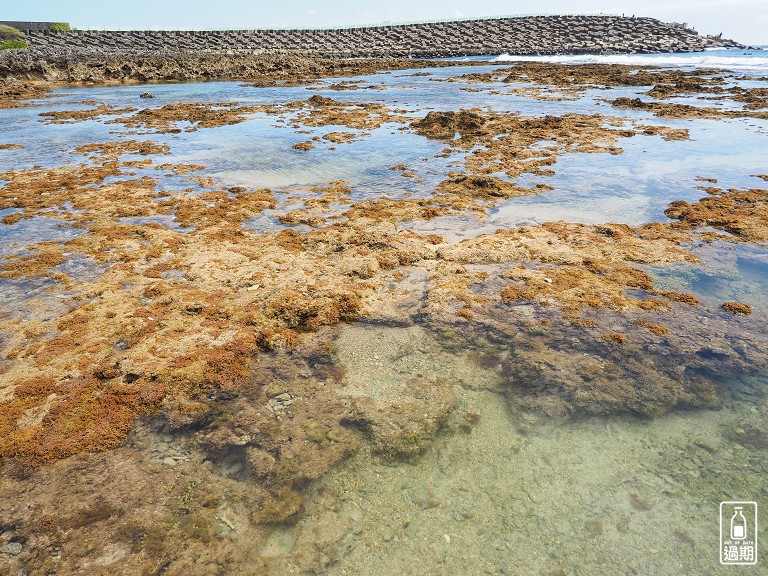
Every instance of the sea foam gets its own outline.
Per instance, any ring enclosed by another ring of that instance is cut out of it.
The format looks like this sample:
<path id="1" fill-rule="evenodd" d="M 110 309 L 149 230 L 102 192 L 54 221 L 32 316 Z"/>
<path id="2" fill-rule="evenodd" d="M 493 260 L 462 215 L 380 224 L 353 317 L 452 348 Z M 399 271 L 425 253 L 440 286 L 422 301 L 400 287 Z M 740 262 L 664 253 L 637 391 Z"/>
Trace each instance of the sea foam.
<path id="1" fill-rule="evenodd" d="M 719 51 L 716 55 L 711 52 L 704 53 L 643 55 L 629 54 L 603 55 L 564 55 L 542 56 L 522 56 L 503 54 L 493 59 L 494 62 L 532 61 L 569 64 L 592 63 L 640 65 L 650 65 L 676 67 L 697 67 L 733 69 L 768 72 L 768 53 L 762 57 L 762 51 L 734 51 L 733 55 L 725 54 L 726 51 Z"/>

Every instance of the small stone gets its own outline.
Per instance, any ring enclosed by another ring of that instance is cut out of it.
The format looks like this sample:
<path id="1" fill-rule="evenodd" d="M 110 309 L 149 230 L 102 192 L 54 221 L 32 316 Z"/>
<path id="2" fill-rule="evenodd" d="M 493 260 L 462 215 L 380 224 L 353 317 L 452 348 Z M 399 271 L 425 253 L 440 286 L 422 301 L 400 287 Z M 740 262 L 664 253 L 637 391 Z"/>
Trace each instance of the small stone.
<path id="1" fill-rule="evenodd" d="M 440 506 L 440 501 L 433 491 L 431 487 L 419 487 L 411 490 L 409 495 L 413 503 L 418 507 L 423 510 L 434 508 Z"/>
<path id="2" fill-rule="evenodd" d="M 472 513 L 467 513 L 463 511 L 457 510 L 451 510 L 451 517 L 458 522 L 463 522 L 467 520 L 472 517 Z"/>
<path id="3" fill-rule="evenodd" d="M 288 556 L 292 551 L 295 541 L 295 536 L 290 527 L 279 527 L 272 532 L 265 545 L 261 551 L 261 555 L 266 558 L 278 558 Z"/>
<path id="4" fill-rule="evenodd" d="M 584 525 L 585 529 L 590 535 L 595 536 L 602 535 L 604 532 L 604 526 L 602 521 L 598 518 L 594 518 L 586 521 Z"/>
<path id="5" fill-rule="evenodd" d="M 653 507 L 653 503 L 649 500 L 641 498 L 637 493 L 633 493 L 629 495 L 629 500 L 631 505 L 635 510 L 642 511 L 650 511 Z"/>
<path id="6" fill-rule="evenodd" d="M 21 553 L 23 549 L 23 544 L 16 542 L 11 542 L 1 547 L 0 548 L 0 554 L 7 554 L 12 556 L 16 556 Z"/>
<path id="7" fill-rule="evenodd" d="M 177 460 L 171 457 L 166 457 L 162 460 L 165 465 L 174 466 L 177 464 Z"/>
<path id="8" fill-rule="evenodd" d="M 404 535 L 410 538 L 414 538 L 417 534 L 417 529 L 415 525 L 411 523 L 410 523 L 406 526 L 405 526 L 403 531 Z"/>
<path id="9" fill-rule="evenodd" d="M 572 533 L 572 528 L 570 523 L 566 519 L 561 519 L 558 523 L 557 530 L 560 535 L 566 535 Z"/>
<path id="10" fill-rule="evenodd" d="M 445 562 L 447 558 L 447 554 L 445 550 L 443 549 L 438 549 L 435 553 L 435 561 L 440 564 L 441 564 Z"/>
<path id="11" fill-rule="evenodd" d="M 718 452 L 721 447 L 721 443 L 719 438 L 713 437 L 696 437 L 693 442 L 696 446 L 712 454 Z"/>

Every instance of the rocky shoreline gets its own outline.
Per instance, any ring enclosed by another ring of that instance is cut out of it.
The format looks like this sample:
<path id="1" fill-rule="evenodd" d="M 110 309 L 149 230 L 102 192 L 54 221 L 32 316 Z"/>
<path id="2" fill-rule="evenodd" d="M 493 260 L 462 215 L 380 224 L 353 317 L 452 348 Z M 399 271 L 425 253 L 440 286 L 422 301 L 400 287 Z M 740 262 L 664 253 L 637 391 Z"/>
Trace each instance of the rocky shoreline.
<path id="1" fill-rule="evenodd" d="M 297 79 L 372 74 L 380 70 L 399 70 L 424 67 L 449 66 L 455 63 L 390 58 L 349 60 L 316 57 L 294 53 L 230 54 L 200 51 L 139 51 L 53 48 L 49 47 L 5 51 L 0 53 L 0 82 L 8 83 L 10 79 L 72 84 L 84 83 L 195 81 L 231 79 L 253 81 L 293 81 Z"/>

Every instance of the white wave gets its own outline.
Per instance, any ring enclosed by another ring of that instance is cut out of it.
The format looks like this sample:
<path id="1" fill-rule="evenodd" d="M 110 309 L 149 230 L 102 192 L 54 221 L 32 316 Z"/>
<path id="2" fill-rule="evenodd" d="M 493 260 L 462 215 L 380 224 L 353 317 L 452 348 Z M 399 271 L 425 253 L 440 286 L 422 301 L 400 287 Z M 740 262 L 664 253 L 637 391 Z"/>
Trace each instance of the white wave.
<path id="1" fill-rule="evenodd" d="M 522 56 L 503 54 L 493 59 L 494 62 L 534 61 L 571 64 L 584 63 L 626 64 L 631 65 L 651 65 L 677 67 L 696 67 L 738 69 L 761 70 L 768 72 L 768 56 L 747 56 L 741 51 L 737 51 L 738 55 L 730 56 L 722 55 L 722 51 L 717 55 L 707 55 L 700 53 L 693 55 L 570 55 L 544 56 Z"/>

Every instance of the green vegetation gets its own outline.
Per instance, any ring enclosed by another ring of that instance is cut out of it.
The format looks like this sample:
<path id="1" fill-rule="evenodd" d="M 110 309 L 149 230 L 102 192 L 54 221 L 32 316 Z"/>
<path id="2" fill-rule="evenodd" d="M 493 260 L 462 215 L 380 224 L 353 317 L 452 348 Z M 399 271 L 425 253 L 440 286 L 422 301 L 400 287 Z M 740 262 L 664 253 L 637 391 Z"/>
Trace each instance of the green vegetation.
<path id="1" fill-rule="evenodd" d="M 22 39 L 23 37 L 22 33 L 17 29 L 13 27 L 6 25 L 0 25 L 0 42 L 4 42 L 8 40 L 17 39 Z"/>
<path id="2" fill-rule="evenodd" d="M 53 23 L 48 27 L 52 31 L 71 31 L 72 29 L 69 23 L 63 22 L 55 22 L 57 23 Z"/>
<path id="3" fill-rule="evenodd" d="M 5 25 L 0 25 L 0 50 L 16 48 L 26 48 L 27 44 L 24 40 L 23 34 L 15 28 Z"/>
<path id="4" fill-rule="evenodd" d="M 0 44 L 0 50 L 12 49 L 23 48 L 27 48 L 28 46 L 26 42 L 22 40 L 9 40 Z"/>

